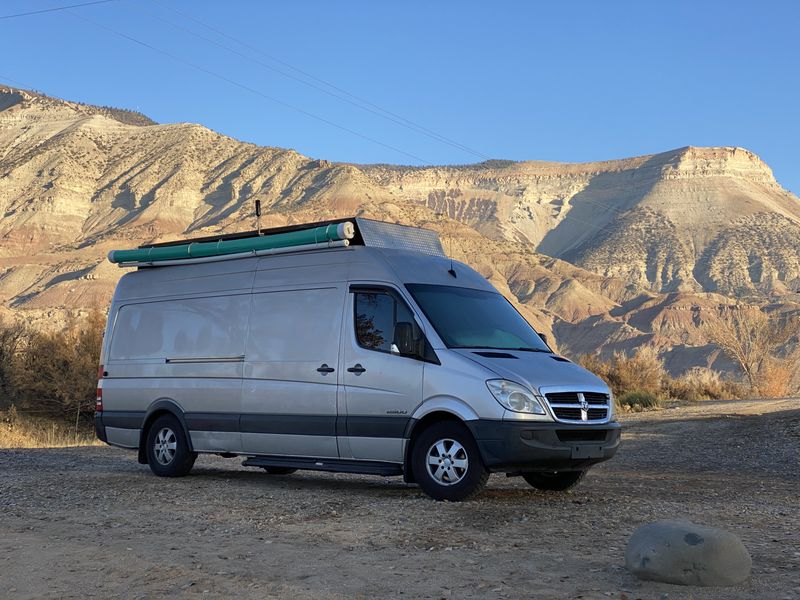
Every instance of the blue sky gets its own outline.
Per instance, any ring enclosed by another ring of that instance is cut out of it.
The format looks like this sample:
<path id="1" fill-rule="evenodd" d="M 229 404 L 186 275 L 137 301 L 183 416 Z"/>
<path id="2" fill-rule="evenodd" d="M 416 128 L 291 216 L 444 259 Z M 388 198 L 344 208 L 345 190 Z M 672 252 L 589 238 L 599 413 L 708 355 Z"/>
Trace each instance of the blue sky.
<path id="1" fill-rule="evenodd" d="M 800 192 L 800 3 L 719 1 L 620 2 L 406 2 L 115 0 L 106 3 L 0 21 L 0 82 L 83 102 L 138 109 L 159 122 L 193 121 L 244 141 L 291 148 L 309 156 L 341 161 L 413 164 L 464 164 L 490 158 L 584 161 L 626 157 L 693 145 L 736 145 L 752 149 L 771 165 L 779 182 L 796 193 Z M 78 3 L 88 0 L 2 0 L 0 16 Z"/>

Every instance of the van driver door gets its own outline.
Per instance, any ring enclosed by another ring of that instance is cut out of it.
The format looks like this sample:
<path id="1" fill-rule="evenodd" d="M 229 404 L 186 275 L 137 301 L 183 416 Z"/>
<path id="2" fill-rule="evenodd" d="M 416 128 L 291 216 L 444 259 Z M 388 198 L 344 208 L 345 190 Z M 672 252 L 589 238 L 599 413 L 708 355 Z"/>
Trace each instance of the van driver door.
<path id="1" fill-rule="evenodd" d="M 352 284 L 347 295 L 342 343 L 342 378 L 346 412 L 344 422 L 339 431 L 339 445 L 342 458 L 396 462 L 403 462 L 404 436 L 412 414 L 422 401 L 422 387 L 425 362 L 422 358 L 425 341 L 424 334 L 408 305 L 398 291 L 391 288 Z"/>

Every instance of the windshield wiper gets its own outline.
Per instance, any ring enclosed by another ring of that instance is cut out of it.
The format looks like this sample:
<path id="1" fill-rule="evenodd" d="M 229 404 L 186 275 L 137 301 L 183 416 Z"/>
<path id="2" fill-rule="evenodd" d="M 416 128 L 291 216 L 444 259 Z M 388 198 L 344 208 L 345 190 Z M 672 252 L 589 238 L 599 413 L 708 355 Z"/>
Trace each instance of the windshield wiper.
<path id="1" fill-rule="evenodd" d="M 534 348 L 524 347 L 502 347 L 480 346 L 450 346 L 450 348 L 457 349 L 477 349 L 494 350 L 517 351 L 533 352 L 552 353 L 552 351 L 545 349 Z"/>
<path id="2" fill-rule="evenodd" d="M 507 348 L 507 350 L 519 351 L 532 352 L 551 353 L 553 352 L 547 349 L 533 348 L 522 347 L 518 347 L 516 348 Z"/>

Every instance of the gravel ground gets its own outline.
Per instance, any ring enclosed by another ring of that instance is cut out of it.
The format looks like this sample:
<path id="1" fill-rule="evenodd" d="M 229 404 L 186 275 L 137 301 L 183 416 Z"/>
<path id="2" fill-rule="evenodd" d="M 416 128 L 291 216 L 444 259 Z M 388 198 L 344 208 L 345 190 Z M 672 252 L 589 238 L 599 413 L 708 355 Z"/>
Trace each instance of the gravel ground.
<path id="1" fill-rule="evenodd" d="M 157 479 L 128 452 L 108 447 L 0 451 L 0 598 L 156 598 L 160 597 L 425 598 L 562 598 L 675 599 L 800 598 L 800 514 L 796 505 L 800 491 L 800 402 L 796 401 L 711 403 L 624 417 L 624 443 L 616 458 L 593 469 L 580 487 L 570 494 L 536 492 L 519 479 L 494 475 L 478 500 L 460 504 L 436 503 L 401 479 L 299 472 L 289 476 L 269 476 L 259 469 L 241 468 L 239 460 L 201 456 L 191 476 L 180 479 Z M 624 570 L 624 545 L 638 525 L 663 518 L 687 518 L 701 524 L 726 528 L 740 535 L 753 557 L 753 575 L 745 584 L 732 588 L 692 588 L 638 581 Z"/>

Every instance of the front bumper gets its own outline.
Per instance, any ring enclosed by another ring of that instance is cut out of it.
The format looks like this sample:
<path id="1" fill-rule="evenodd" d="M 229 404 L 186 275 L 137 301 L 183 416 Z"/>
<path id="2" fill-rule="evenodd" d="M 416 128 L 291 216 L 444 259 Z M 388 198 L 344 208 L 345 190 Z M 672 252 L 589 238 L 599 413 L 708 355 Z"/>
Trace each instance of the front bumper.
<path id="1" fill-rule="evenodd" d="M 558 423 L 518 422 L 481 419 L 467 422 L 475 438 L 484 463 L 490 471 L 522 472 L 583 470 L 594 464 L 610 459 L 616 452 L 620 443 L 621 425 L 615 422 L 598 425 L 570 425 Z"/>

